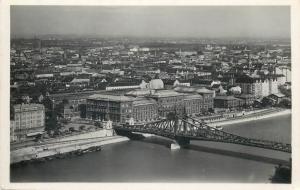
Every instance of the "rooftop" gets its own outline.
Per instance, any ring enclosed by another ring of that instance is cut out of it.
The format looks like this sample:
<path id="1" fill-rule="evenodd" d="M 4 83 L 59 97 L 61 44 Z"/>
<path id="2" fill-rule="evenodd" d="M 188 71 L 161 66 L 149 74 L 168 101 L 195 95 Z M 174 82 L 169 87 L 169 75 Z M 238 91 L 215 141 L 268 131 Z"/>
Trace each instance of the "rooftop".
<path id="1" fill-rule="evenodd" d="M 130 96 L 134 96 L 135 97 L 149 95 L 150 94 L 150 90 L 148 89 L 135 89 L 137 90 L 133 90 L 126 93 L 125 95 Z"/>
<path id="2" fill-rule="evenodd" d="M 241 98 L 254 98 L 255 96 L 251 94 L 241 94 L 234 97 Z"/>
<path id="3" fill-rule="evenodd" d="M 209 94 L 213 93 L 213 91 L 202 87 L 194 87 L 182 86 L 178 86 L 173 89 L 177 92 L 188 93 L 196 93 L 194 92 L 198 93 Z"/>
<path id="4" fill-rule="evenodd" d="M 273 95 L 280 98 L 285 97 L 285 95 L 281 93 L 275 93 L 270 95 Z"/>
<path id="5" fill-rule="evenodd" d="M 73 83 L 79 83 L 86 82 L 90 82 L 90 79 L 79 79 L 75 78 L 70 82 Z"/>
<path id="6" fill-rule="evenodd" d="M 163 97 L 178 96 L 182 96 L 184 95 L 173 90 L 158 90 L 153 93 L 149 95 L 152 97 L 159 97 L 157 98 Z"/>
<path id="7" fill-rule="evenodd" d="M 190 94 L 192 95 L 189 94 L 187 95 L 186 95 L 184 99 L 186 100 L 197 99 L 202 99 L 203 97 L 201 95 L 197 94 Z"/>
<path id="8" fill-rule="evenodd" d="M 143 105 L 152 104 L 156 104 L 156 101 L 152 99 L 146 98 L 136 98 L 138 99 L 134 100 L 133 105 L 137 106 L 138 105 Z"/>
<path id="9" fill-rule="evenodd" d="M 32 111 L 44 109 L 44 105 L 42 104 L 18 104 L 13 106 L 14 108 L 14 110 L 15 112 L 19 111 L 17 112 L 24 111 Z"/>
<path id="10" fill-rule="evenodd" d="M 122 95 L 118 95 L 102 94 L 95 94 L 90 96 L 86 99 L 98 100 L 102 100 L 111 101 L 121 102 L 134 101 L 135 99 L 135 98 Z"/>

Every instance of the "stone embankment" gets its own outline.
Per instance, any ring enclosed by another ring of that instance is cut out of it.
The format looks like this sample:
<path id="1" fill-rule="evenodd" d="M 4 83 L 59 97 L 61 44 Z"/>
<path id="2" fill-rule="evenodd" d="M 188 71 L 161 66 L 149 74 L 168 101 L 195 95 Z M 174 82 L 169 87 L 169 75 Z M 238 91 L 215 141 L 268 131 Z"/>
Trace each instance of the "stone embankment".
<path id="1" fill-rule="evenodd" d="M 241 123 L 246 122 L 263 119 L 275 117 L 284 115 L 288 115 L 291 114 L 291 110 L 289 109 L 273 109 L 271 110 L 265 111 L 263 112 L 255 113 L 247 115 L 234 118 L 227 119 L 220 121 L 207 122 L 209 126 L 215 127 L 218 126 L 225 126 L 227 125 Z"/>
<path id="2" fill-rule="evenodd" d="M 64 138 L 51 139 L 50 141 L 43 142 L 33 145 L 19 148 L 11 150 L 11 164 L 17 163 L 23 161 L 30 161 L 43 158 L 51 157 L 57 155 L 62 155 L 67 153 L 76 152 L 80 153 L 86 150 L 99 150 L 99 146 L 100 147 L 104 145 L 109 144 L 126 141 L 130 140 L 126 137 L 116 136 L 103 136 L 96 133 L 91 133 L 87 134 L 74 135 Z"/>

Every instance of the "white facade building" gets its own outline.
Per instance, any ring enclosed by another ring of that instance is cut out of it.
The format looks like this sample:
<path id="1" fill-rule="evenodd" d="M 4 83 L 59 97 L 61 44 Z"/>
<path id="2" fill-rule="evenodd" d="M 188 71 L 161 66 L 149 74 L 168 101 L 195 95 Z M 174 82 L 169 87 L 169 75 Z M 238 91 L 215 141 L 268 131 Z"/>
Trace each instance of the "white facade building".
<path id="1" fill-rule="evenodd" d="M 13 109 L 14 115 L 14 120 L 11 120 L 11 127 L 10 125 L 11 133 L 11 141 L 18 141 L 23 140 L 29 135 L 43 132 L 44 131 L 45 121 L 45 110 L 44 105 L 40 104 L 17 104 L 19 105 L 14 105 Z"/>

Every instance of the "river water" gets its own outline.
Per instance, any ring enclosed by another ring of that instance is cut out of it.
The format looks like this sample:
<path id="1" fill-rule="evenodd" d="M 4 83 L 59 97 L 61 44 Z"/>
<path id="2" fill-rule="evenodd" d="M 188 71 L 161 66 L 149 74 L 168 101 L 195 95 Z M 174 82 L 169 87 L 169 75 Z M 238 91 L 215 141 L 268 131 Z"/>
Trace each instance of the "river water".
<path id="1" fill-rule="evenodd" d="M 153 137 L 142 140 L 136 140 L 103 146 L 103 151 L 90 153 L 81 156 L 49 161 L 42 163 L 33 163 L 21 166 L 17 166 L 11 167 L 11 182 L 222 182 L 269 183 L 269 178 L 274 172 L 274 167 L 276 164 L 271 161 L 244 156 L 239 153 L 244 153 L 269 157 L 274 157 L 282 159 L 288 159 L 291 154 L 275 151 L 230 144 L 198 141 L 192 141 L 189 148 L 177 150 L 169 150 L 170 141 L 159 137 Z M 261 138 L 268 140 L 273 140 L 290 143 L 291 137 L 291 115 L 286 115 L 278 117 L 244 123 L 236 124 L 224 127 L 224 130 L 237 134 L 250 137 Z"/>

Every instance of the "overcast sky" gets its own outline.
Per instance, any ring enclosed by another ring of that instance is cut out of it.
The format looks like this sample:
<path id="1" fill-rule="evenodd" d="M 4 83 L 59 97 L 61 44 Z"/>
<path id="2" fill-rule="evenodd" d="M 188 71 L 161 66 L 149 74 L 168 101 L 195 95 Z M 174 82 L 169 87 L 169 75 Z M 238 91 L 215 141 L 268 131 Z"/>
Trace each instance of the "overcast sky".
<path id="1" fill-rule="evenodd" d="M 209 6 L 177 7 L 159 7 L 155 6 L 151 7 L 126 7 L 76 6 L 11 6 L 11 34 L 14 36 L 29 36 L 49 34 L 74 34 L 83 35 L 90 34 L 94 35 L 135 36 L 141 37 L 145 36 L 156 37 L 210 37 L 214 38 L 227 37 L 279 38 L 290 38 L 290 8 L 287 6 L 251 6 L 237 7 L 219 6 L 215 7 Z"/>

